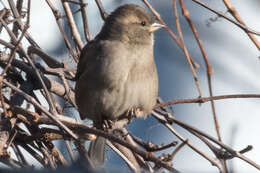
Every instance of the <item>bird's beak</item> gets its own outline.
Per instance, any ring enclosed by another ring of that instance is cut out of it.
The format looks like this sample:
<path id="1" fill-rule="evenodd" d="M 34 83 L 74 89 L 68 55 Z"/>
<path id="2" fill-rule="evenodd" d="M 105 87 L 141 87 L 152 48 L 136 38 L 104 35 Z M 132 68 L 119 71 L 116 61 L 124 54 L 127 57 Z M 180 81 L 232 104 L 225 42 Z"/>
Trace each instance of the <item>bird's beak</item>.
<path id="1" fill-rule="evenodd" d="M 158 23 L 153 23 L 150 27 L 149 31 L 152 32 L 154 32 L 159 29 L 163 27 L 164 27 L 166 26 Z"/>

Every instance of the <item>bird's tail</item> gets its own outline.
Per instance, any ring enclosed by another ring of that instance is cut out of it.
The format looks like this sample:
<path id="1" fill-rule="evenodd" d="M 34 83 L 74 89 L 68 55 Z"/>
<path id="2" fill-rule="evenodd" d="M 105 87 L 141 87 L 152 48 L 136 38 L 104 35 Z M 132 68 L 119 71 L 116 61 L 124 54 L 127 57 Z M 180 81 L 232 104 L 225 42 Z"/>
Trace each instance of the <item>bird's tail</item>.
<path id="1" fill-rule="evenodd" d="M 105 155 L 106 149 L 105 151 L 106 140 L 105 138 L 98 136 L 97 139 L 91 142 L 90 145 L 88 153 L 90 159 L 93 163 L 95 168 L 99 170 L 103 169 L 104 167 Z"/>

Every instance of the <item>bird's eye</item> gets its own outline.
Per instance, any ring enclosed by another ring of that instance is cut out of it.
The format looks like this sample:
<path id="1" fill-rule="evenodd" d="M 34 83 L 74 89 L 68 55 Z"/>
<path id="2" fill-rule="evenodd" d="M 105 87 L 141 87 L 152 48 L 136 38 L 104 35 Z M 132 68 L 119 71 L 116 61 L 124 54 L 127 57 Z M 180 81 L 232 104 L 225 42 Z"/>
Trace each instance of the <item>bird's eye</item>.
<path id="1" fill-rule="evenodd" d="M 142 26 L 145 26 L 146 24 L 145 20 L 144 22 L 143 20 L 141 23 Z"/>

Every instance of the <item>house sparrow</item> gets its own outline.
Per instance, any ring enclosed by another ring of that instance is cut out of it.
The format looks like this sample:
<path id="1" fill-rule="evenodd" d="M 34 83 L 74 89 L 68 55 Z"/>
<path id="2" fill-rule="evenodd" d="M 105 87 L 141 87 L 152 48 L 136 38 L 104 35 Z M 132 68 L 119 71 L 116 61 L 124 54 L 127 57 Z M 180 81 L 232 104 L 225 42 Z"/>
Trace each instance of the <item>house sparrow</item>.
<path id="1" fill-rule="evenodd" d="M 154 22 L 153 18 L 140 6 L 132 4 L 128 4 L 119 7 L 108 16 L 100 33 L 84 47 L 81 53 L 76 75 L 76 88 L 75 86 L 76 102 L 82 119 L 88 118 L 92 120 L 96 128 L 102 129 L 102 125 L 105 120 L 116 121 L 124 118 L 128 118 L 130 112 L 134 112 L 135 116 L 140 117 L 144 116 L 151 112 L 153 107 L 156 103 L 156 99 L 158 95 L 158 79 L 156 67 L 154 60 L 153 48 L 154 38 L 153 32 L 164 26 Z M 105 138 L 99 137 L 90 144 L 89 155 L 96 167 L 104 165 L 105 143 Z"/>

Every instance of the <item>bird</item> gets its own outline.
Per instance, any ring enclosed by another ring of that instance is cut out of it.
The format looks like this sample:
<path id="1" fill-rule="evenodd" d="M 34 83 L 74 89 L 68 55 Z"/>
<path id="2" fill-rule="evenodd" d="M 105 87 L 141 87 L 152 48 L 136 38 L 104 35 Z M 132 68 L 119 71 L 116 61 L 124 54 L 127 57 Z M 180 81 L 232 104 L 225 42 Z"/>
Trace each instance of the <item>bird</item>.
<path id="1" fill-rule="evenodd" d="M 104 121 L 109 120 L 114 122 L 128 117 L 134 113 L 136 117 L 144 117 L 151 112 L 154 105 L 155 105 L 158 94 L 158 76 L 156 66 L 154 59 L 154 32 L 165 25 L 157 23 L 153 17 L 147 13 L 145 9 L 138 5 L 132 4 L 126 4 L 117 8 L 107 17 L 101 30 L 94 39 L 88 42 L 81 51 L 79 62 L 77 66 L 75 92 L 76 104 L 77 104 L 81 119 L 89 119 L 93 121 L 93 126 L 99 129 L 103 128 Z M 105 150 L 105 138 L 98 136 L 96 140 L 91 142 L 89 150 L 89 156 L 96 168 L 104 166 Z"/>

